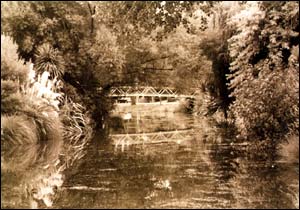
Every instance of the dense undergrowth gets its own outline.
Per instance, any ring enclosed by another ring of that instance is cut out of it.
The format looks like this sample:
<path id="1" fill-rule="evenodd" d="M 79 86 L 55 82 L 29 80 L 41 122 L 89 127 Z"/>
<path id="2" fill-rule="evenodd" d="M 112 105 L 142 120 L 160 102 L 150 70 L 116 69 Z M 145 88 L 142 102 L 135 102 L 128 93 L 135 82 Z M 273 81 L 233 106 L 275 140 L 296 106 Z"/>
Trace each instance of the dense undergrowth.
<path id="1" fill-rule="evenodd" d="M 90 118 L 85 109 L 79 104 L 74 102 L 61 92 L 62 82 L 55 76 L 50 79 L 51 74 L 47 71 L 41 71 L 41 67 L 36 71 L 32 64 L 24 65 L 22 60 L 19 60 L 16 51 L 16 46 L 10 38 L 5 36 L 1 36 L 1 107 L 1 168 L 4 173 L 4 178 L 11 173 L 19 177 L 19 183 L 17 189 L 11 187 L 8 181 L 3 189 L 5 193 L 4 197 L 16 192 L 18 188 L 25 190 L 27 196 L 32 199 L 27 199 L 31 207 L 35 207 L 42 205 L 51 206 L 54 198 L 54 190 L 62 185 L 62 177 L 61 172 L 69 167 L 77 160 L 84 156 L 84 145 L 88 144 L 93 132 L 92 126 L 90 122 Z M 30 169 L 30 173 L 21 173 Z M 5 203 L 0 204 L 5 207 Z M 19 197 L 15 199 L 23 199 Z"/>

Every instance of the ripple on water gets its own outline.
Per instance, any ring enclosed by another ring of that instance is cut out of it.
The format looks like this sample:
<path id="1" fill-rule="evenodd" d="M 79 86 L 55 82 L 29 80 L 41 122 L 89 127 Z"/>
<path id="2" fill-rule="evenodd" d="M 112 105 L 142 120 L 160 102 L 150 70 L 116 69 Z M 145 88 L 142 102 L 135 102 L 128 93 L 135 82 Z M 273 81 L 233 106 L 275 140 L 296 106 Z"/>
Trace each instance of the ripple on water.
<path id="1" fill-rule="evenodd" d="M 146 126 L 142 128 L 138 127 L 137 119 L 134 115 L 127 125 L 134 126 L 133 130 L 152 131 L 176 128 L 180 124 L 179 128 L 196 127 L 192 138 L 181 139 L 180 145 L 172 140 L 155 144 L 132 144 L 127 146 L 122 150 L 111 143 L 104 144 L 102 139 L 95 137 L 94 144 L 90 144 L 87 150 L 87 155 L 79 162 L 75 172 L 67 174 L 63 187 L 54 203 L 54 208 L 295 208 L 299 199 L 299 164 L 296 166 L 285 163 L 248 158 L 243 152 L 247 145 L 243 143 L 231 143 L 222 139 L 220 130 L 208 127 L 209 123 L 205 122 L 196 122 L 192 116 L 172 115 L 158 118 L 141 116 L 140 126 Z"/>

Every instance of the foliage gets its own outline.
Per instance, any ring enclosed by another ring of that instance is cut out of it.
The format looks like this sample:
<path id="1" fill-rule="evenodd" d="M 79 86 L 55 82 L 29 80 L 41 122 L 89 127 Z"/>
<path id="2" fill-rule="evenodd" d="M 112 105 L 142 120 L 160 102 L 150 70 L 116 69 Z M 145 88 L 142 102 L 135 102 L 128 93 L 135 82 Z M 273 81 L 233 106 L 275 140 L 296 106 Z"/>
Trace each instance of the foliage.
<path id="1" fill-rule="evenodd" d="M 299 24 L 299 6 L 297 2 L 288 2 L 262 3 L 248 2 L 246 8 L 231 19 L 233 25 L 236 26 L 237 33 L 229 39 L 229 49 L 232 60 L 230 65 L 231 75 L 230 87 L 233 91 L 232 96 L 236 98 L 231 108 L 237 121 L 237 124 L 240 129 L 241 133 L 247 136 L 263 139 L 269 138 L 274 140 L 282 137 L 289 132 L 297 132 L 299 125 L 299 62 L 298 64 L 299 55 L 293 54 L 295 48 L 299 51 L 299 46 L 297 41 Z"/>
<path id="2" fill-rule="evenodd" d="M 96 90 L 100 85 L 104 86 L 119 79 L 114 76 L 120 74 L 120 68 L 122 65 L 122 53 L 120 53 L 117 46 L 113 47 L 110 45 L 115 43 L 115 39 L 113 35 L 103 27 L 95 30 L 97 24 L 90 24 L 90 19 L 94 19 L 89 9 L 90 2 L 28 2 L 24 12 L 18 11 L 9 15 L 4 15 L 3 19 L 6 32 L 12 36 L 19 46 L 18 51 L 21 57 L 27 60 L 32 59 L 38 71 L 49 71 L 51 78 L 58 75 L 64 82 L 69 84 L 64 90 L 69 90 L 69 93 L 73 99 L 86 104 L 92 103 L 99 109 L 106 109 L 106 107 L 100 107 L 93 98 L 98 94 Z M 17 7 L 24 5 L 20 3 Z M 75 92 L 72 87 L 76 88 Z M 61 58 L 63 54 L 63 62 Z M 108 82 L 104 82 L 107 78 Z"/>
<path id="3" fill-rule="evenodd" d="M 194 76 L 199 76 L 196 71 L 199 71 L 199 66 L 204 66 L 201 56 L 193 59 L 195 52 L 197 52 L 199 36 L 195 35 L 196 31 L 201 31 L 205 24 L 203 20 L 205 18 L 204 13 L 193 18 L 188 16 L 196 16 L 194 12 L 209 7 L 210 3 L 192 2 L 138 2 L 104 2 L 94 5 L 96 9 L 95 16 L 95 20 L 99 25 L 104 24 L 113 31 L 117 38 L 117 42 L 125 56 L 125 64 L 123 70 L 123 75 L 121 83 L 125 84 L 136 85 L 169 86 L 179 85 L 179 83 L 184 83 L 185 79 L 180 76 L 184 75 L 190 79 Z M 200 64 L 196 67 L 198 60 L 200 60 Z M 178 68 L 181 62 L 183 68 Z M 99 11 L 108 11 L 101 13 Z"/>
<path id="4" fill-rule="evenodd" d="M 12 10 L 3 17 L 5 32 L 11 34 L 19 45 L 19 53 L 26 60 L 32 59 L 37 69 L 43 71 L 46 67 L 52 76 L 52 70 L 49 70 L 50 66 L 59 70 L 63 69 L 48 60 L 59 60 L 58 58 L 54 59 L 56 53 L 64 55 L 65 70 L 63 74 L 63 81 L 70 86 L 64 89 L 70 93 L 72 98 L 84 103 L 87 107 L 98 114 L 94 114 L 96 123 L 100 113 L 107 114 L 112 106 L 106 102 L 106 93 L 99 93 L 96 88 L 108 89 L 113 85 L 122 84 L 131 84 L 166 85 L 170 84 L 180 86 L 180 84 L 189 86 L 184 78 L 199 77 L 198 73 L 205 64 L 196 62 L 203 60 L 201 56 L 193 59 L 192 53 L 198 50 L 194 41 L 193 51 L 187 56 L 179 54 L 186 53 L 191 45 L 183 46 L 174 46 L 178 51 L 174 53 L 166 48 L 166 43 L 174 43 L 166 41 L 167 35 L 176 29 L 175 42 L 179 43 L 190 38 L 189 34 L 195 33 L 195 27 L 191 23 L 192 19 L 188 17 L 196 9 L 207 9 L 211 3 L 173 2 L 74 2 L 70 3 L 60 2 L 30 2 L 19 4 L 11 4 Z M 205 16 L 201 15 L 196 20 L 198 29 L 205 28 Z M 171 65 L 172 70 L 178 67 L 178 72 L 167 71 Z M 19 6 L 23 8 L 22 12 L 14 9 Z M 192 82 L 194 87 L 197 82 L 197 78 Z M 44 55 L 41 55 L 41 48 L 47 50 L 42 50 Z M 185 52 L 179 50 L 185 47 Z M 77 91 L 72 91 L 72 85 Z M 164 59 L 170 56 L 170 60 Z M 55 48 L 56 52 L 50 51 Z M 192 38 L 196 40 L 197 35 Z M 49 45 L 48 49 L 43 47 Z M 157 77 L 161 79 L 156 82 Z M 36 57 L 34 53 L 38 53 Z"/>
<path id="5" fill-rule="evenodd" d="M 89 117 L 83 115 L 84 110 L 77 104 L 68 106 L 74 113 L 69 116 L 64 111 L 60 111 L 63 105 L 61 100 L 63 95 L 60 91 L 62 87 L 60 80 L 64 73 L 64 68 L 65 64 L 61 54 L 62 51 L 66 52 L 70 49 L 72 44 L 62 44 L 63 48 L 59 46 L 59 40 L 49 34 L 42 38 L 43 32 L 30 29 L 36 29 L 28 16 L 39 16 L 41 11 L 46 8 L 48 12 L 44 14 L 50 15 L 51 7 L 48 2 L 35 5 L 28 3 L 26 4 L 30 6 L 25 8 L 25 13 L 18 11 L 10 16 L 6 17 L 12 25 L 5 25 L 7 32 L 13 32 L 14 39 L 20 42 L 19 52 L 24 58 L 33 60 L 36 68 L 34 70 L 32 65 L 25 65 L 17 59 L 17 45 L 12 42 L 12 39 L 1 36 L 1 47 L 4 53 L 1 56 L 1 77 L 1 93 L 3 97 L 1 99 L 1 143 L 2 149 L 1 157 L 3 161 L 2 169 L 7 173 L 11 173 L 20 172 L 20 183 L 13 187 L 12 193 L 15 193 L 14 189 L 18 189 L 17 194 L 25 192 L 28 200 L 34 198 L 35 201 L 31 200 L 31 207 L 37 207 L 36 201 L 43 203 L 48 207 L 52 205 L 53 194 L 55 187 L 61 186 L 61 180 L 57 180 L 58 176 L 53 171 L 59 162 L 58 157 L 59 154 L 67 154 L 67 158 L 63 160 L 58 171 L 64 169 L 74 161 L 84 155 L 83 148 L 91 137 L 91 125 L 86 123 Z M 52 31 L 53 24 L 36 27 L 44 30 L 49 26 Z M 30 167 L 34 172 L 33 174 L 27 173 L 21 174 Z M 70 117 L 69 124 L 64 122 L 64 126 L 61 120 Z M 24 38 L 24 34 L 30 34 L 30 42 Z M 71 56 L 66 54 L 65 58 L 69 59 Z M 39 20 L 34 24 L 42 24 Z M 12 16 L 17 18 L 13 22 Z M 52 8 L 54 13 L 59 12 Z M 5 190 L 10 192 L 6 196 L 10 195 L 11 190 Z M 25 174 L 31 174 L 30 178 Z M 16 201 L 25 204 L 23 201 Z M 64 41 L 69 41 L 67 37 Z M 62 152 L 62 142 L 64 147 Z M 16 29 L 21 31 L 14 31 Z"/>
<path id="6" fill-rule="evenodd" d="M 62 128 L 56 112 L 47 105 L 32 104 L 28 103 L 28 99 L 23 105 L 14 115 L 8 116 L 1 116 L 2 122 L 1 126 L 3 134 L 2 137 L 1 142 L 8 145 L 13 144 L 36 144 L 37 142 L 46 141 L 49 145 L 54 144 L 59 144 L 62 140 L 61 138 Z"/>
<path id="7" fill-rule="evenodd" d="M 281 107 L 286 103 L 297 106 L 295 94 L 298 90 L 295 68 L 298 64 L 291 58 L 295 55 L 297 61 L 298 14 L 296 10 L 298 4 L 294 2 L 259 3 L 243 2 L 128 2 L 37 2 L 5 3 L 3 7 L 12 9 L 2 15 L 4 32 L 10 34 L 17 43 L 20 56 L 26 60 L 32 60 L 38 71 L 48 70 L 51 77 L 59 76 L 67 84 L 62 90 L 69 94 L 73 101 L 83 103 L 91 112 L 95 122 L 102 126 L 101 122 L 113 107 L 107 96 L 111 85 L 133 85 L 172 86 L 184 90 L 192 87 L 202 88 L 203 94 L 210 93 L 207 104 L 210 108 L 207 113 L 213 113 L 221 108 L 226 116 L 231 99 L 237 99 L 231 109 L 238 122 L 243 121 L 241 128 L 244 134 L 266 136 L 269 131 L 277 137 L 282 130 L 292 130 L 297 127 L 297 108 L 292 108 L 288 111 L 278 111 L 275 122 L 264 124 L 270 119 L 269 114 L 258 117 L 250 114 L 256 110 L 260 113 L 270 113 L 279 99 L 281 103 Z M 288 87 L 279 89 L 277 98 L 270 103 L 268 94 L 272 95 L 277 82 L 284 82 L 292 78 Z M 253 100 L 257 101 L 256 105 L 247 105 Z M 257 84 L 261 85 L 260 91 L 257 95 Z M 268 131 L 264 132 L 264 128 L 258 122 L 262 123 Z M 230 79 L 230 90 L 226 87 Z M 281 78 L 280 69 L 285 72 Z M 7 92 L 11 91 L 6 84 Z M 277 73 L 282 80 L 278 80 Z M 228 96 L 232 90 L 231 98 Z M 259 108 L 257 104 L 265 108 Z"/>
<path id="8" fill-rule="evenodd" d="M 1 141 L 3 144 L 7 142 L 9 142 L 13 145 L 20 144 L 24 144 L 25 142 L 29 144 L 35 144 L 38 142 L 38 138 L 36 130 L 36 126 L 33 122 L 26 118 L 26 116 L 1 116 L 1 127 L 3 134 Z M 4 148 L 6 146 L 2 145 L 0 145 Z"/>
<path id="9" fill-rule="evenodd" d="M 61 78 L 64 72 L 64 61 L 62 57 L 57 49 L 53 49 L 49 44 L 44 44 L 40 46 L 39 46 L 37 50 L 37 52 L 35 56 L 35 69 L 37 73 L 37 74 L 41 74 L 45 71 L 49 72 L 50 74 L 50 78 Z"/>
<path id="10" fill-rule="evenodd" d="M 229 81 L 225 76 L 230 73 L 229 68 L 230 59 L 229 58 L 228 44 L 227 40 L 231 37 L 234 30 L 228 23 L 228 19 L 241 10 L 244 6 L 242 2 L 218 2 L 210 8 L 211 15 L 208 19 L 208 28 L 203 32 L 202 37 L 203 37 L 200 42 L 200 46 L 202 50 L 204 55 L 212 62 L 212 74 L 210 78 L 203 88 L 207 90 L 211 96 L 211 100 L 208 105 L 208 113 L 211 115 L 215 113 L 219 109 L 223 111 L 225 118 L 227 118 L 227 114 L 228 108 L 233 99 L 229 97 L 230 91 L 228 89 L 227 84 Z"/>
<path id="11" fill-rule="evenodd" d="M 117 39 L 116 35 L 103 25 L 98 27 L 97 31 L 95 33 L 95 37 L 88 42 L 82 42 L 79 46 L 79 54 L 84 57 L 79 58 L 80 66 L 90 69 L 86 71 L 82 71 L 82 85 L 87 86 L 86 89 L 93 88 L 93 85 L 100 87 L 104 87 L 110 84 L 112 84 L 120 80 L 122 73 L 123 66 L 124 60 L 124 56 L 120 47 L 117 43 Z M 95 84 L 90 84 L 91 80 L 95 80 Z"/>
<path id="12" fill-rule="evenodd" d="M 1 79 L 4 80 L 12 80 L 16 82 L 19 81 L 20 83 L 24 83 L 26 81 L 28 73 L 29 68 L 28 67 L 29 64 L 25 65 L 23 60 L 19 59 L 17 52 L 17 50 L 18 46 L 13 41 L 11 37 L 3 35 L 1 35 Z"/>
<path id="13" fill-rule="evenodd" d="M 87 68 L 81 68 L 77 61 L 80 56 L 78 53 L 78 47 L 85 34 L 89 31 L 86 23 L 88 14 L 87 7 L 76 2 L 26 2 L 8 3 L 3 4 L 7 9 L 2 17 L 3 32 L 11 35 L 18 45 L 18 52 L 20 56 L 26 60 L 32 60 L 36 66 L 40 75 L 43 71 L 48 70 L 52 79 L 56 76 L 62 76 L 65 82 L 75 87 L 77 90 L 74 98 L 78 97 L 82 87 L 77 83 L 81 76 L 80 71 L 86 71 Z"/>
<path id="14" fill-rule="evenodd" d="M 45 2 L 17 2 L 19 4 L 7 3 L 11 9 L 3 12 L 8 14 L 3 16 L 2 20 L 6 30 L 5 32 L 12 36 L 18 45 L 18 51 L 21 57 L 25 59 L 26 61 L 33 58 L 37 48 L 44 43 L 50 43 L 53 47 L 65 52 L 74 49 L 84 34 L 81 30 L 85 30 L 81 27 L 83 21 L 82 17 L 88 12 L 77 2 Z M 64 15 L 69 13 L 74 15 Z M 16 6 L 18 9 L 14 10 Z"/>
<path id="15" fill-rule="evenodd" d="M 93 128 L 90 123 L 89 117 L 84 113 L 85 111 L 83 107 L 79 104 L 74 102 L 66 97 L 63 102 L 63 106 L 61 107 L 60 114 L 62 122 L 64 125 L 64 132 L 63 134 L 65 142 L 64 145 L 64 155 L 63 153 L 65 165 L 61 166 L 64 168 L 72 166 L 75 161 L 83 157 L 86 151 L 84 149 L 91 139 L 92 134 L 93 134 L 92 130 Z"/>
<path id="16" fill-rule="evenodd" d="M 204 39 L 201 43 L 201 47 L 202 47 L 205 54 L 212 62 L 212 71 L 213 75 L 210 80 L 205 86 L 211 96 L 215 98 L 215 102 L 219 100 L 219 102 L 216 108 L 221 108 L 226 114 L 229 105 L 231 101 L 229 98 L 229 92 L 226 84 L 228 82 L 225 75 L 229 73 L 229 58 L 227 47 L 227 43 L 222 40 L 222 35 L 214 32 L 214 35 Z"/>
<path id="17" fill-rule="evenodd" d="M 41 141 L 47 141 L 51 145 L 61 143 L 61 127 L 56 110 L 58 109 L 58 103 L 57 98 L 60 94 L 55 93 L 53 89 L 54 85 L 56 85 L 56 81 L 52 81 L 48 80 L 49 73 L 45 72 L 37 78 L 37 81 L 30 77 L 33 70 L 28 68 L 28 65 L 23 65 L 21 61 L 17 60 L 16 45 L 12 43 L 10 39 L 4 36 L 1 36 L 1 41 L 4 41 L 2 46 L 5 53 L 1 55 L 1 62 L 6 65 L 1 67 L 4 73 L 1 77 L 2 81 L 1 87 L 2 87 L 1 91 L 3 98 L 1 98 L 1 114 L 7 114 L 0 117 L 2 120 L 1 127 L 2 131 L 1 142 L 6 145 L 27 144 L 35 144 Z M 12 50 L 7 46 L 8 42 L 11 42 Z M 12 52 L 10 57 L 8 56 L 10 51 Z"/>
<path id="18" fill-rule="evenodd" d="M 163 29 L 152 38 L 161 40 L 165 35 L 174 30 L 178 26 L 183 23 L 186 28 L 190 30 L 191 25 L 188 19 L 194 9 L 194 5 L 200 5 L 202 10 L 208 10 L 206 9 L 214 3 L 208 2 L 209 3 L 198 2 L 189 2 L 185 1 L 179 2 L 174 1 L 154 2 L 125 1 L 123 2 L 102 2 L 95 5 L 99 11 L 108 11 L 103 13 L 97 12 L 96 14 L 101 22 L 106 21 L 107 26 L 111 27 L 115 31 L 121 34 L 120 39 L 126 41 L 130 40 L 130 36 L 136 33 L 139 37 L 142 32 L 145 36 L 150 35 L 152 31 L 158 27 Z M 205 21 L 200 22 L 205 26 Z M 128 42 L 129 46 L 134 42 Z"/>
<path id="19" fill-rule="evenodd" d="M 16 86 L 14 81 L 10 80 L 1 80 L 1 97 L 5 98 L 18 91 L 18 86 Z"/>
<path id="20" fill-rule="evenodd" d="M 1 114 L 6 114 L 13 113 L 17 110 L 24 106 L 23 99 L 22 95 L 18 92 L 19 87 L 18 86 L 16 82 L 9 80 L 1 80 Z"/>
<path id="21" fill-rule="evenodd" d="M 169 34 L 167 38 L 163 39 L 161 43 L 160 42 L 161 47 L 169 57 L 167 60 L 167 63 L 173 70 L 168 81 L 170 85 L 178 89 L 182 90 L 184 89 L 189 90 L 192 88 L 199 88 L 203 84 L 207 82 L 211 69 L 211 62 L 206 59 L 203 55 L 199 47 L 199 43 L 202 38 L 197 34 L 190 34 L 186 28 L 181 24 L 174 31 Z"/>

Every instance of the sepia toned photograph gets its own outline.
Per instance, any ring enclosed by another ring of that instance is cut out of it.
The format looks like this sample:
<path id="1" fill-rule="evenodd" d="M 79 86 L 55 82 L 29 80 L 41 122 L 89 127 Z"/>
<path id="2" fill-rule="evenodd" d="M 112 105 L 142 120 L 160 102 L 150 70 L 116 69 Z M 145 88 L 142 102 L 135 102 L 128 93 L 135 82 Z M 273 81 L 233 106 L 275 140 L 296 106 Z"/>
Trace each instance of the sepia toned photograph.
<path id="1" fill-rule="evenodd" d="M 299 209 L 299 1 L 1 1 L 1 209 L 216 209 Z"/>

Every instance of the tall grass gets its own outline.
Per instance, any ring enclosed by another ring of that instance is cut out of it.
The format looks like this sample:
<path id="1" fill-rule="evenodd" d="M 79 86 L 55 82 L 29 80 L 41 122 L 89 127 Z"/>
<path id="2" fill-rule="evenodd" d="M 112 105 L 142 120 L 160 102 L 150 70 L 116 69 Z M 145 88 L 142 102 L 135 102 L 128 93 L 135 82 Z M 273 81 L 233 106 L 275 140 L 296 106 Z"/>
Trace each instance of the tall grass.
<path id="1" fill-rule="evenodd" d="M 50 90 L 54 83 L 48 82 L 46 77 L 42 77 L 30 87 L 28 86 L 21 92 L 14 94 L 10 97 L 7 97 L 8 100 L 4 104 L 8 107 L 5 111 L 14 115 L 8 116 L 1 116 L 1 127 L 3 132 L 3 136 L 2 140 L 12 144 L 32 143 L 36 143 L 39 141 L 47 141 L 51 144 L 55 144 L 62 141 L 62 126 L 57 111 L 59 102 L 56 98 L 61 95 Z M 18 101 L 20 105 L 18 106 L 11 106 L 8 102 L 12 102 L 13 100 Z M 8 110 L 12 108 L 15 110 Z"/>

